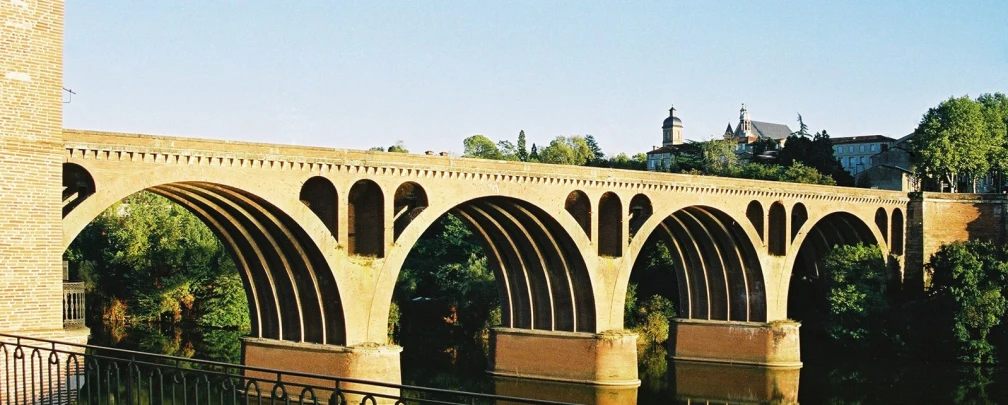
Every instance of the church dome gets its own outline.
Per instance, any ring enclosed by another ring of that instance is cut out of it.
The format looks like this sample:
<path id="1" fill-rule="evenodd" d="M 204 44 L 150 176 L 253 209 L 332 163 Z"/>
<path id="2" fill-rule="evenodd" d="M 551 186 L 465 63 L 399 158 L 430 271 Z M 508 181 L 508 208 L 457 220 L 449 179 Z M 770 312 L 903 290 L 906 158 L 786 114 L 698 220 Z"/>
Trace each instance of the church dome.
<path id="1" fill-rule="evenodd" d="M 675 111 L 674 107 L 670 109 L 670 113 L 669 117 L 664 120 L 662 128 L 682 127 L 682 123 L 680 119 L 674 115 Z"/>

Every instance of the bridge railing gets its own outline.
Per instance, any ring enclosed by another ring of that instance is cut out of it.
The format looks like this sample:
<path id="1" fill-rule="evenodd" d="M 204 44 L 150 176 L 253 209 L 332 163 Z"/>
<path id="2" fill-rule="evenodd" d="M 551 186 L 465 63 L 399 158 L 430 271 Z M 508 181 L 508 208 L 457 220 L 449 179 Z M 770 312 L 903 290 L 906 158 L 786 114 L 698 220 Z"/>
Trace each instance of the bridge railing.
<path id="1" fill-rule="evenodd" d="M 505 404 L 559 405 L 564 403 L 523 398 L 421 387 L 303 373 L 168 356 L 97 346 L 72 344 L 49 340 L 0 333 L 0 405 L 15 404 L 213 404 L 228 405 L 251 404 L 324 404 L 328 405 L 361 404 Z"/>
<path id="2" fill-rule="evenodd" d="M 63 321 L 65 329 L 72 329 L 84 327 L 85 301 L 85 287 L 83 282 L 69 282 L 63 281 Z"/>

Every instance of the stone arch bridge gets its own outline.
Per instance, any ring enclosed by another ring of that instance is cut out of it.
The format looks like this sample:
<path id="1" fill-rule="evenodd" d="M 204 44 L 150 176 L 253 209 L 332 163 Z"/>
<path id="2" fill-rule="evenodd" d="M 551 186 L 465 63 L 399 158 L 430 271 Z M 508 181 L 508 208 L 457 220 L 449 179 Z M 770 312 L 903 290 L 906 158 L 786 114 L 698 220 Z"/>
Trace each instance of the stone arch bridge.
<path id="1" fill-rule="evenodd" d="M 300 369 L 398 381 L 398 348 L 385 345 L 390 302 L 400 268 L 415 242 L 434 221 L 448 213 L 458 216 L 482 241 L 499 288 L 503 324 L 493 332 L 491 373 L 602 384 L 636 384 L 636 336 L 623 331 L 623 308 L 631 270 L 645 241 L 652 236 L 666 239 L 675 258 L 682 318 L 673 325 L 670 354 L 682 359 L 799 367 L 797 325 L 787 320 L 789 282 L 794 272 L 817 274 L 821 257 L 832 245 L 862 242 L 876 244 L 901 265 L 905 247 L 907 195 L 895 192 L 567 166 L 84 131 L 63 130 L 63 246 L 64 250 L 83 228 L 110 205 L 144 189 L 163 196 L 191 210 L 215 232 L 235 259 L 249 300 L 253 329 L 244 346 L 246 362 L 290 359 L 290 365 Z M 297 361 L 300 353 L 322 351 L 342 366 L 315 370 Z"/>

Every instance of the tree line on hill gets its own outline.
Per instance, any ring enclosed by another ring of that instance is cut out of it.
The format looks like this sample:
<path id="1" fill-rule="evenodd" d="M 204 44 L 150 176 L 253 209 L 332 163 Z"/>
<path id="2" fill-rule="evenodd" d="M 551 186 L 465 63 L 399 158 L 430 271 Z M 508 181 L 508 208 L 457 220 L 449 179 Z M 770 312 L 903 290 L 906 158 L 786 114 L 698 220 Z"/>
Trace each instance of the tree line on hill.
<path id="1" fill-rule="evenodd" d="M 909 156 L 914 174 L 922 180 L 924 191 L 940 191 L 942 182 L 953 192 L 961 190 L 960 183 L 969 191 L 974 191 L 979 180 L 989 176 L 996 192 L 1001 192 L 1008 163 L 1008 96 L 999 92 L 983 94 L 975 99 L 966 96 L 950 98 L 924 113 L 911 138 Z M 658 171 L 689 174 L 843 186 L 855 186 L 856 181 L 835 156 L 831 138 L 825 129 L 812 134 L 799 114 L 798 119 L 799 129 L 790 135 L 781 146 L 771 139 L 759 139 L 753 145 L 752 156 L 770 156 L 765 152 L 776 151 L 776 156 L 747 162 L 739 160 L 734 151 L 738 142 L 732 136 L 704 141 L 691 141 L 679 146 L 670 164 L 657 167 Z M 539 148 L 534 142 L 529 151 L 525 133 L 521 130 L 516 143 L 506 140 L 494 141 L 483 135 L 473 135 L 463 140 L 463 156 L 497 160 L 592 166 L 634 170 L 647 170 L 647 155 L 643 153 L 605 155 L 593 135 L 557 136 L 546 146 Z M 376 147 L 371 149 L 392 152 L 409 152 L 400 140 L 390 148 Z"/>
<path id="2" fill-rule="evenodd" d="M 768 162 L 764 161 L 742 162 L 735 153 L 736 141 L 733 137 L 703 141 L 691 141 L 678 147 L 671 165 L 659 167 L 657 171 L 698 175 L 705 175 L 775 181 L 830 185 L 853 185 L 854 181 L 833 156 L 832 145 L 825 130 L 810 136 L 800 116 L 801 130 L 792 134 L 780 152 L 780 158 Z M 463 157 L 497 160 L 585 166 L 633 170 L 647 170 L 647 155 L 641 152 L 631 156 L 621 152 L 615 155 L 605 155 L 593 135 L 557 136 L 541 149 L 534 143 L 526 150 L 527 140 L 524 131 L 520 131 L 516 143 L 506 140 L 494 141 L 483 135 L 473 135 L 463 140 Z M 402 140 L 390 148 L 374 147 L 370 150 L 409 153 Z M 766 143 L 759 143 L 756 150 L 764 151 L 771 147 Z"/>

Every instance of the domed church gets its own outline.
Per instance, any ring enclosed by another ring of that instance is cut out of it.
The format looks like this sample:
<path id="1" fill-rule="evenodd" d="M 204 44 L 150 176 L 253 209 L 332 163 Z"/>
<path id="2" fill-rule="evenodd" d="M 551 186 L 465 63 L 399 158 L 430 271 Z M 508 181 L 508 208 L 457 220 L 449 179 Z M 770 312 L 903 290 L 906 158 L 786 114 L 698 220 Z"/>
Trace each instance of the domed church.
<path id="1" fill-rule="evenodd" d="M 662 128 L 663 134 L 663 140 L 661 148 L 656 146 L 652 151 L 647 152 L 647 169 L 650 171 L 667 171 L 671 165 L 673 157 L 678 151 L 678 145 L 683 144 L 683 127 L 681 119 L 675 115 L 676 110 L 673 106 L 669 111 L 669 115 L 663 122 Z"/>

